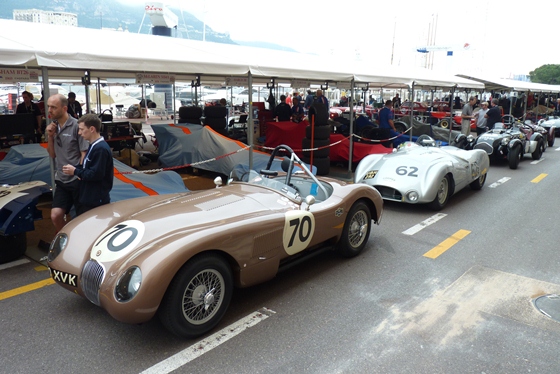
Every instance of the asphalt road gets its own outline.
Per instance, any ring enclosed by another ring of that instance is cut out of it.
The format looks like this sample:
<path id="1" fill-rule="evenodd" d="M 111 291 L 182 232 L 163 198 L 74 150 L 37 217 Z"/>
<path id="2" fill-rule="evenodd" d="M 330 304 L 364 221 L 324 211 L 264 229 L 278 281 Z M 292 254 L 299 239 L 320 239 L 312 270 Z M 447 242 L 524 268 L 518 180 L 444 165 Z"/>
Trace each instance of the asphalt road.
<path id="1" fill-rule="evenodd" d="M 217 373 L 559 373 L 560 324 L 534 308 L 533 299 L 540 295 L 560 293 L 560 282 L 557 220 L 560 203 L 557 192 L 560 184 L 560 149 L 548 148 L 539 163 L 526 156 L 517 170 L 510 170 L 506 164 L 492 165 L 484 188 L 480 191 L 465 190 L 454 196 L 442 212 L 434 212 L 425 207 L 386 202 L 382 224 L 374 228 L 367 247 L 359 257 L 347 260 L 328 252 L 281 273 L 272 281 L 247 289 L 236 290 L 225 318 L 213 332 L 225 329 L 221 341 L 211 340 L 212 333 L 197 340 L 181 340 L 165 330 L 157 319 L 143 325 L 125 325 L 114 320 L 98 307 L 52 283 L 45 267 L 33 260 L 0 270 L 0 373 L 138 373 L 142 372 Z M 249 316 L 254 323 L 233 336 L 231 325 L 254 313 L 260 318 Z"/>

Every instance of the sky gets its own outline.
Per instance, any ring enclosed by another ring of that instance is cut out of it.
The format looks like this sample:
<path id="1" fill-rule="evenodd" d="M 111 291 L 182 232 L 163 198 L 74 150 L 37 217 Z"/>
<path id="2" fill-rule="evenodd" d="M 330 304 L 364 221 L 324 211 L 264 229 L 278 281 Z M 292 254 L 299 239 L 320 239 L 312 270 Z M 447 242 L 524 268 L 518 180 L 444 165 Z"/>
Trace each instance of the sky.
<path id="1" fill-rule="evenodd" d="M 193 14 L 216 32 L 229 33 L 234 41 L 264 41 L 291 47 L 299 52 L 316 54 L 341 60 L 360 60 L 375 66 L 429 67 L 449 73 L 477 75 L 483 77 L 510 78 L 514 75 L 524 75 L 545 64 L 560 64 L 560 48 L 555 46 L 555 37 L 558 32 L 558 18 L 560 14 L 560 1 L 532 2 L 493 0 L 482 0 L 475 2 L 465 2 L 434 0 L 402 0 L 395 2 L 372 0 L 357 0 L 333 3 L 312 1 L 282 2 L 272 3 L 260 0 L 195 0 L 169 0 L 160 2 Z M 454 53 L 450 58 L 445 50 L 433 52 L 433 62 L 426 61 L 426 54 L 417 52 L 416 48 L 432 44 L 439 47 L 449 47 Z M 149 2 L 142 0 L 116 0 L 123 3 L 134 4 L 143 7 Z M 462 48 L 466 44 L 470 45 L 468 49 Z"/>

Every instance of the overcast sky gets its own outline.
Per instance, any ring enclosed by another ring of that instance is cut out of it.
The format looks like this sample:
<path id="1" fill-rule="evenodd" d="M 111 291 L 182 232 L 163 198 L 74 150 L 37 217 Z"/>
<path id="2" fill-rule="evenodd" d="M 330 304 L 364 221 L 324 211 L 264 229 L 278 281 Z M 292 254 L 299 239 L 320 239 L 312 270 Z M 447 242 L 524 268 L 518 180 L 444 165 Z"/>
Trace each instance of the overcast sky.
<path id="1" fill-rule="evenodd" d="M 193 14 L 214 30 L 220 32 L 228 32 L 233 40 L 246 41 L 263 41 L 289 46 L 300 52 L 319 54 L 339 59 L 359 59 L 375 65 L 391 65 L 426 67 L 425 55 L 416 51 L 417 47 L 427 46 L 430 27 L 435 31 L 435 46 L 453 46 L 453 57 L 448 57 L 445 51 L 434 52 L 433 68 L 451 73 L 475 74 L 492 77 L 508 78 L 515 74 L 526 74 L 544 64 L 560 64 L 560 49 L 557 45 L 560 11 L 560 1 L 531 2 L 524 1 L 484 0 L 473 2 L 465 2 L 434 0 L 402 0 L 394 2 L 371 0 L 338 1 L 333 3 L 312 1 L 278 2 L 273 3 L 260 0 L 171 0 L 162 2 Z M 143 7 L 147 4 L 146 0 L 116 0 Z M 462 49 L 465 42 L 471 46 L 468 50 Z"/>

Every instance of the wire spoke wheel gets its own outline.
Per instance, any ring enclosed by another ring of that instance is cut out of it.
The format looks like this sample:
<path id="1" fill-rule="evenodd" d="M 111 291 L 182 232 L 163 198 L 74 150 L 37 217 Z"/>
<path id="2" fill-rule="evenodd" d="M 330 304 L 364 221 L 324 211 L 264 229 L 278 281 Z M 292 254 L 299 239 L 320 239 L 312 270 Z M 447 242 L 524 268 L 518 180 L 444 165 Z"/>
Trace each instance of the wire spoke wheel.
<path id="1" fill-rule="evenodd" d="M 192 279 L 185 290 L 183 298 L 183 313 L 185 318 L 188 322 L 196 325 L 205 323 L 210 320 L 219 309 L 223 301 L 224 280 L 220 273 L 212 269 L 208 269 L 200 272 Z"/>

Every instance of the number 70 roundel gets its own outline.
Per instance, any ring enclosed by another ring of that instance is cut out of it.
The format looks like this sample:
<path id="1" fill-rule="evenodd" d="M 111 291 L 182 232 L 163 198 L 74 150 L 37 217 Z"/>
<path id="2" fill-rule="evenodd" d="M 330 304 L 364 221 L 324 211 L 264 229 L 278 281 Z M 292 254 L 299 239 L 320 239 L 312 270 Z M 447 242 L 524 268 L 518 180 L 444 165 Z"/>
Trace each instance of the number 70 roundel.
<path id="1" fill-rule="evenodd" d="M 290 255 L 295 254 L 307 248 L 313 236 L 315 229 L 315 223 L 314 216 L 308 211 L 295 210 L 286 212 L 285 217 L 285 222 L 283 234 L 283 246 L 285 251 Z"/>

